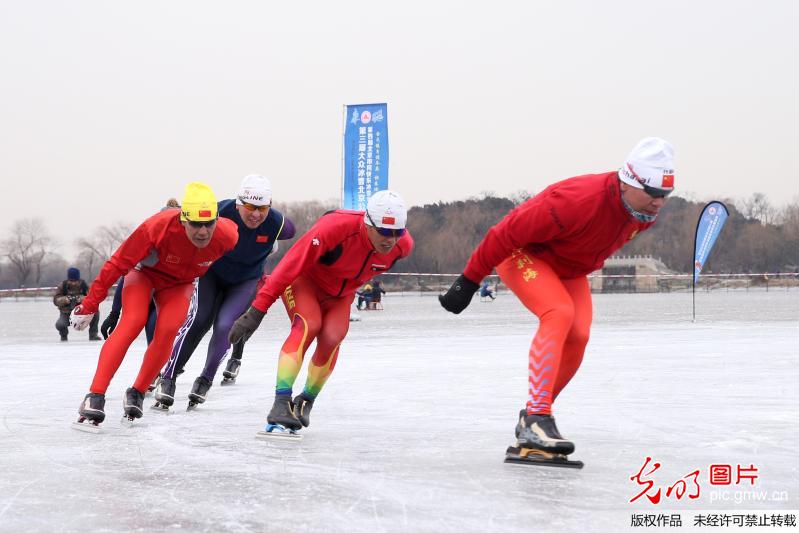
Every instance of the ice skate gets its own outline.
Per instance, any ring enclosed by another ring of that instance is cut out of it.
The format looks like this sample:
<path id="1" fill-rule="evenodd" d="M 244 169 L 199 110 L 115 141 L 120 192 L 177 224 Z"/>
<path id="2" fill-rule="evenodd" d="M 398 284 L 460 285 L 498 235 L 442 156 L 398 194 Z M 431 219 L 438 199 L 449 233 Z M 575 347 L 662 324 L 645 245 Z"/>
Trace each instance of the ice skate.
<path id="1" fill-rule="evenodd" d="M 314 403 L 314 399 L 308 396 L 304 392 L 293 399 L 294 407 L 293 412 L 296 418 L 299 420 L 303 427 L 308 427 L 310 423 L 309 416 Z"/>
<path id="2" fill-rule="evenodd" d="M 103 394 L 89 393 L 85 397 L 79 409 L 79 417 L 78 421 L 73 423 L 73 428 L 82 431 L 97 433 L 102 432 L 99 424 L 104 421 L 105 416 L 104 409 L 105 397 Z"/>
<path id="3" fill-rule="evenodd" d="M 507 448 L 505 462 L 510 463 L 530 464 L 578 468 L 582 468 L 584 464 L 580 461 L 571 461 L 566 457 L 574 451 L 574 444 L 561 436 L 556 426 L 554 417 L 550 415 L 528 415 L 525 408 L 519 413 L 519 421 L 516 428 L 517 445 Z"/>
<path id="4" fill-rule="evenodd" d="M 204 403 L 207 397 L 208 392 L 212 385 L 211 381 L 204 377 L 201 376 L 196 379 L 188 396 L 189 398 L 189 402 L 187 410 L 192 410 L 198 405 Z"/>
<path id="5" fill-rule="evenodd" d="M 144 394 L 132 387 L 127 389 L 123 401 L 123 406 L 125 414 L 123 421 L 133 422 L 135 420 L 142 417 L 143 413 L 142 406 L 143 406 Z"/>
<path id="6" fill-rule="evenodd" d="M 232 358 L 228 360 L 225 370 L 223 372 L 223 378 L 220 385 L 234 385 L 239 372 L 241 365 L 241 360 Z"/>
<path id="7" fill-rule="evenodd" d="M 176 384 L 174 379 L 170 379 L 166 377 L 161 377 L 156 387 L 154 394 L 155 403 L 153 405 L 151 409 L 163 411 L 168 411 L 170 406 L 172 406 L 174 402 L 174 397 Z"/>
<path id="8" fill-rule="evenodd" d="M 302 428 L 302 424 L 293 414 L 293 406 L 289 395 L 279 395 L 275 397 L 274 404 L 267 417 L 267 424 L 264 430 L 257 433 L 256 438 L 272 438 L 293 439 L 298 440 L 302 436 L 296 432 Z"/>

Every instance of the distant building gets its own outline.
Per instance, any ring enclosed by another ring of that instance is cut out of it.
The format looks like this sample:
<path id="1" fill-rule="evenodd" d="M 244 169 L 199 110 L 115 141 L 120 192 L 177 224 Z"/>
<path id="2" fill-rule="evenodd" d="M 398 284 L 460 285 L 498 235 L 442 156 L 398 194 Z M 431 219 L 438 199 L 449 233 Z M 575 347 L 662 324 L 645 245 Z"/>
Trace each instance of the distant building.
<path id="1" fill-rule="evenodd" d="M 657 276 L 671 274 L 675 273 L 668 269 L 664 263 L 658 259 L 650 256 L 613 256 L 607 259 L 602 270 L 589 276 L 592 292 L 622 292 L 626 293 L 639 292 L 648 292 L 669 291 L 668 285 Z"/>

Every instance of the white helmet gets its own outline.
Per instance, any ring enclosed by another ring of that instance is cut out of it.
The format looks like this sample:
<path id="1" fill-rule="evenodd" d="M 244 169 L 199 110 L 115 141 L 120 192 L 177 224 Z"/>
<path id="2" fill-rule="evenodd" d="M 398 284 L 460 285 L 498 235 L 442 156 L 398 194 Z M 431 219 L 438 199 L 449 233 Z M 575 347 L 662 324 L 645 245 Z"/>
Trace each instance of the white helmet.
<path id="1" fill-rule="evenodd" d="M 241 205 L 246 202 L 246 203 L 258 206 L 271 205 L 272 199 L 272 189 L 270 181 L 265 176 L 252 174 L 245 177 L 242 182 L 236 200 L 236 205 Z"/>
<path id="2" fill-rule="evenodd" d="M 404 229 L 407 221 L 407 211 L 404 200 L 399 194 L 390 190 L 383 190 L 375 193 L 369 198 L 364 219 L 365 224 L 379 228 L 396 229 Z"/>

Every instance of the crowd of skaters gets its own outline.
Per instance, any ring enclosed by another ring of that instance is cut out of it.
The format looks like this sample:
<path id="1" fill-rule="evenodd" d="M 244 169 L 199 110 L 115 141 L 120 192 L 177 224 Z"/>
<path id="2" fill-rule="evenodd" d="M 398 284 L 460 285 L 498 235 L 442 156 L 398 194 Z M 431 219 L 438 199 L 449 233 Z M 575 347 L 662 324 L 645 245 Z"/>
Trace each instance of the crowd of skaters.
<path id="1" fill-rule="evenodd" d="M 280 240 L 296 236 L 291 218 L 272 208 L 272 185 L 264 176 L 252 175 L 244 178 L 235 198 L 218 201 L 210 187 L 197 181 L 188 184 L 179 207 L 167 208 L 143 221 L 104 264 L 89 290 L 71 270 L 68 281 L 78 281 L 80 299 L 71 300 L 70 323 L 79 330 L 89 327 L 92 338 L 96 337 L 98 307 L 112 285 L 122 278 L 113 324 L 100 352 L 97 370 L 79 410 L 81 423 L 97 425 L 105 419 L 105 394 L 130 345 L 150 319 L 156 323 L 137 378 L 124 395 L 124 415 L 132 421 L 142 416 L 145 391 L 161 372 L 155 399 L 169 406 L 174 402 L 175 381 L 206 332 L 213 329 L 202 374 L 195 379 L 189 399 L 202 404 L 226 353 L 234 351 L 224 377 L 237 376 L 243 345 L 279 298 L 289 318 L 289 331 L 279 351 L 274 401 L 266 422 L 294 432 L 310 424 L 310 411 L 334 369 L 349 328 L 351 307 L 356 295 L 360 306 L 384 291 L 374 279 L 411 254 L 415 243 L 407 228 L 407 207 L 399 194 L 388 189 L 371 195 L 364 211 L 338 209 L 324 214 L 295 242 L 269 275 L 265 274 L 265 261 Z M 617 170 L 574 177 L 556 182 L 512 210 L 488 231 L 449 290 L 438 298 L 443 309 L 460 314 L 479 290 L 483 298 L 494 296 L 483 280 L 493 272 L 540 321 L 529 348 L 527 401 L 518 418 L 515 431 L 519 446 L 563 456 L 574 452 L 574 444 L 560 435 L 552 412 L 555 400 L 579 369 L 590 335 L 592 304 L 587 276 L 622 246 L 653 225 L 674 186 L 673 147 L 658 137 L 642 138 Z M 313 341 L 317 344 L 309 360 L 306 383 L 294 396 L 294 383 Z"/>

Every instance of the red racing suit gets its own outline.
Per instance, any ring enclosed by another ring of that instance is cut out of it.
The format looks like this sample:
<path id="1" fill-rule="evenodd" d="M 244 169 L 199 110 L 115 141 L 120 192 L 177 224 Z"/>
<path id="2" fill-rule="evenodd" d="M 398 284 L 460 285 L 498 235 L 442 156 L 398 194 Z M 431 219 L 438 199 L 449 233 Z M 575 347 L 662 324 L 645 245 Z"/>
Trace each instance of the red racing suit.
<path id="1" fill-rule="evenodd" d="M 490 229 L 470 258 L 464 271 L 464 276 L 477 284 L 495 268 L 503 281 L 529 310 L 539 318 L 539 326 L 529 350 L 527 414 L 551 415 L 552 403 L 578 370 L 589 338 L 592 315 L 592 304 L 587 274 L 601 268 L 605 260 L 640 232 L 652 226 L 653 222 L 645 223 L 634 218 L 623 203 L 617 172 L 578 176 L 554 184 L 513 210 L 500 222 Z"/>
<path id="2" fill-rule="evenodd" d="M 375 251 L 367 235 L 366 226 L 363 222 L 364 211 L 335 210 L 322 216 L 290 249 L 275 268 L 257 294 L 252 306 L 264 312 L 278 299 L 286 288 L 300 275 L 307 277 L 324 293 L 335 298 L 352 297 L 358 288 L 367 281 L 389 270 L 396 261 L 411 254 L 413 246 L 413 240 L 408 231 L 402 236 L 388 254 L 380 254 Z"/>
<path id="3" fill-rule="evenodd" d="M 163 210 L 144 221 L 120 246 L 104 265 L 93 282 L 88 295 L 82 303 L 82 312 L 87 313 L 96 313 L 100 303 L 106 298 L 108 290 L 119 278 L 135 267 L 150 279 L 156 291 L 179 284 L 188 283 L 203 275 L 215 260 L 234 248 L 238 239 L 237 224 L 225 218 L 219 218 L 211 241 L 205 248 L 198 248 L 188 239 L 185 229 L 179 220 L 180 208 Z"/>
<path id="4" fill-rule="evenodd" d="M 605 260 L 640 232 L 649 228 L 653 223 L 640 222 L 632 217 L 622 202 L 618 177 L 616 171 L 602 174 L 578 176 L 555 183 L 514 209 L 499 223 L 490 229 L 467 263 L 463 275 L 477 284 L 515 250 L 521 248 L 532 256 L 545 260 L 561 278 L 575 278 L 584 276 L 602 267 Z"/>
<path id="5" fill-rule="evenodd" d="M 176 333 L 186 318 L 195 278 L 203 275 L 215 260 L 234 248 L 238 239 L 238 226 L 229 219 L 219 218 L 210 241 L 204 248 L 197 248 L 189 239 L 179 217 L 179 209 L 168 209 L 148 218 L 122 244 L 102 268 L 82 304 L 84 313 L 95 313 L 99 304 L 105 297 L 110 286 L 122 275 L 126 275 L 122 297 L 122 315 L 118 325 L 103 345 L 90 391 L 94 393 L 104 394 L 132 343 L 144 327 L 147 320 L 150 303 L 154 298 L 158 312 L 154 336 L 145 353 L 140 370 L 133 387 L 143 394 L 168 359 Z"/>
<path id="6" fill-rule="evenodd" d="M 264 312 L 281 296 L 291 323 L 291 330 L 281 349 L 278 362 L 276 394 L 290 394 L 310 344 L 316 339 L 316 347 L 309 366 L 304 394 L 312 399 L 316 397 L 335 368 L 340 346 L 348 331 L 351 304 L 357 289 L 369 280 L 389 270 L 396 261 L 411 254 L 413 240 L 408 231 L 399 239 L 388 254 L 377 253 L 368 237 L 366 226 L 363 221 L 364 212 L 339 210 L 323 215 L 313 227 L 296 242 L 260 288 L 252 306 Z"/>

